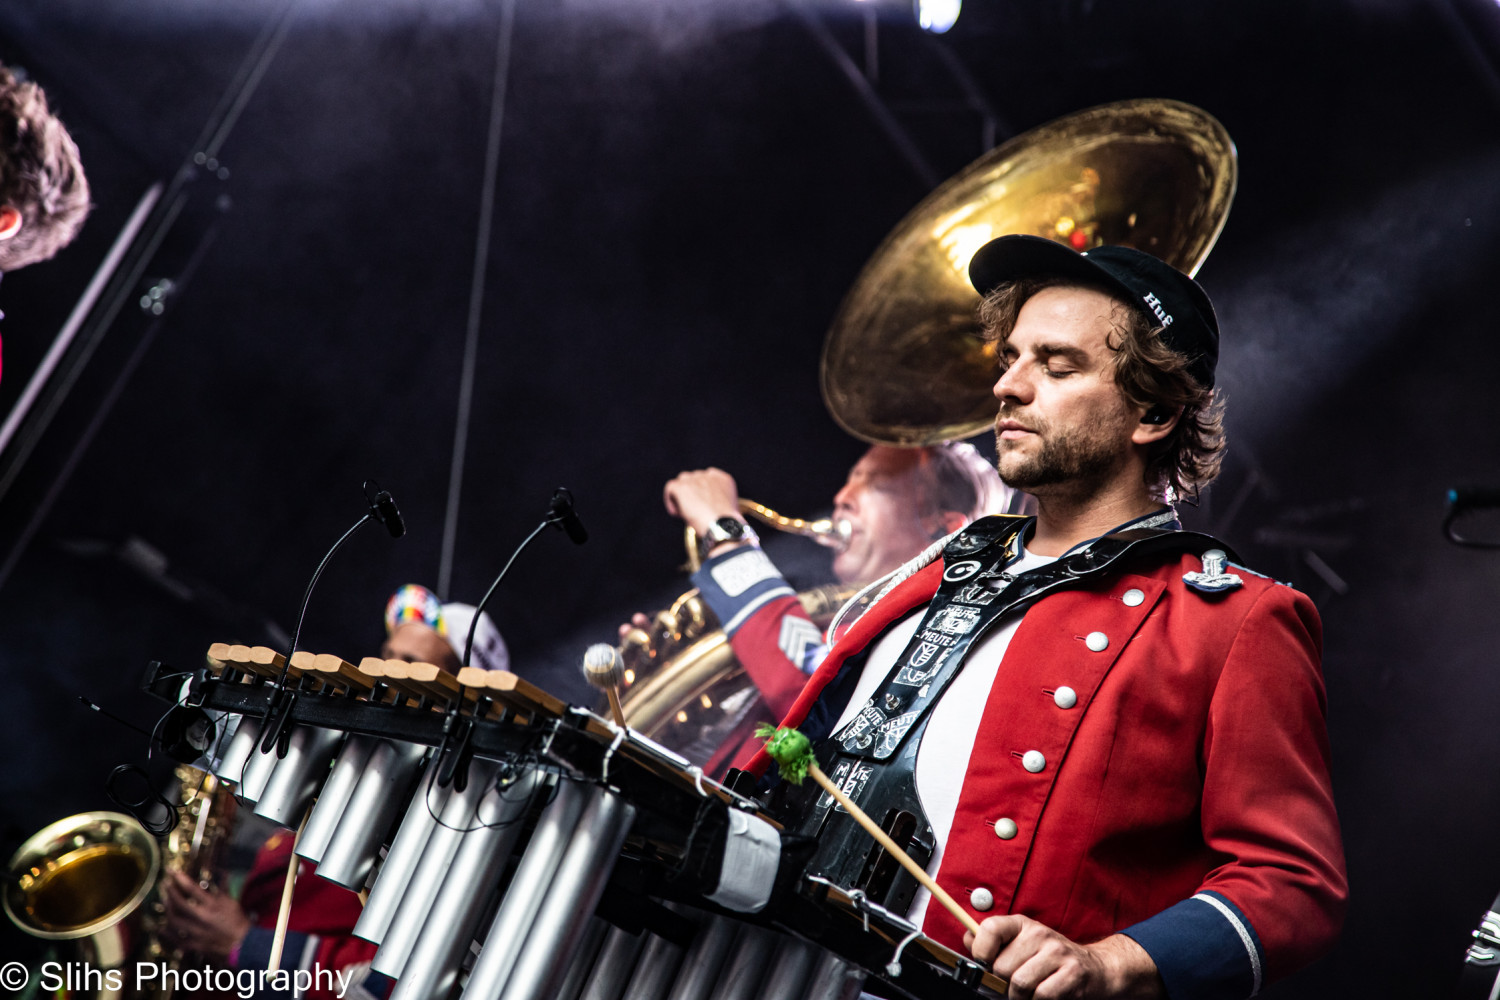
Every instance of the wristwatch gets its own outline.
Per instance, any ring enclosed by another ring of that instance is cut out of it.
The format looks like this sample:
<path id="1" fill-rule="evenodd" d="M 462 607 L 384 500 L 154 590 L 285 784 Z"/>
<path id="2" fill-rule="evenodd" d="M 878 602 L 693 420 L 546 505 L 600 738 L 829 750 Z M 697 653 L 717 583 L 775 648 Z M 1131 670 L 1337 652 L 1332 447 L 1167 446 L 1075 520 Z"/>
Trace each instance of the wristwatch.
<path id="1" fill-rule="evenodd" d="M 698 544 L 700 558 L 706 558 L 712 549 L 722 544 L 732 542 L 744 542 L 757 543 L 759 539 L 755 531 L 745 522 L 735 517 L 725 516 L 716 520 L 700 535 Z"/>

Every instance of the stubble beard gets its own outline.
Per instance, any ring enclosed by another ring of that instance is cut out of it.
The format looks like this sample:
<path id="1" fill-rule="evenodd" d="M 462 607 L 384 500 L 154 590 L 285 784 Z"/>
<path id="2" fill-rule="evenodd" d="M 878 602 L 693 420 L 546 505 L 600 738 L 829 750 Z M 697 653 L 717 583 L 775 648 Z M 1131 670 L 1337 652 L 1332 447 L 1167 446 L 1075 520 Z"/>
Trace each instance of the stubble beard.
<path id="1" fill-rule="evenodd" d="M 1039 446 L 1029 454 L 1023 454 L 1001 438 L 998 426 L 996 430 L 997 469 L 1003 482 L 1013 488 L 1039 497 L 1048 496 L 1085 497 L 1095 492 L 1110 479 L 1122 457 L 1118 443 L 1082 429 L 1052 431 L 1044 424 L 1033 424 L 1032 429 Z"/>

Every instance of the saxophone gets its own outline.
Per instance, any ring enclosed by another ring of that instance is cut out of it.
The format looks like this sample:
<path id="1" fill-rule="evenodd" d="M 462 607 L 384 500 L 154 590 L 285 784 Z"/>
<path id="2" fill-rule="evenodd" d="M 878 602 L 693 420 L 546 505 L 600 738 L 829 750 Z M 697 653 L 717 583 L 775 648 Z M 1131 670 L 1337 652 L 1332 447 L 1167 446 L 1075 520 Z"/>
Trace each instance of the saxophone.
<path id="1" fill-rule="evenodd" d="M 110 988 L 110 978 L 129 983 L 133 976 L 107 977 L 102 974 L 144 961 L 179 968 L 192 959 L 159 938 L 165 914 L 156 889 L 167 871 L 181 871 L 205 885 L 216 866 L 232 824 L 234 803 L 231 793 L 215 776 L 183 764 L 173 773 L 179 784 L 179 821 L 160 843 L 136 819 L 118 812 L 87 812 L 53 822 L 23 843 L 10 860 L 0 901 L 12 922 L 23 931 L 41 939 L 72 943 L 78 962 L 99 973 L 96 989 L 72 991 L 75 998 L 106 1000 L 135 995 L 134 990 Z M 169 1000 L 170 988 L 147 993 L 151 1000 Z"/>

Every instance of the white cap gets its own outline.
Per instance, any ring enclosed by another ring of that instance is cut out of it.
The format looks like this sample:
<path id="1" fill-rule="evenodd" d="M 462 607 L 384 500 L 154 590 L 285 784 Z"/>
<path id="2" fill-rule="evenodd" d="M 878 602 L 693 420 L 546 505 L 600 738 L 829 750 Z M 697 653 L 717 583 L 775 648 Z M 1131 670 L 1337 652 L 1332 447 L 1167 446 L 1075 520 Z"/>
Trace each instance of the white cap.
<path id="1" fill-rule="evenodd" d="M 510 666 L 507 648 L 496 624 L 487 612 L 481 612 L 474 636 L 469 665 L 488 670 L 509 670 Z M 471 605 L 454 602 L 444 604 L 439 631 L 447 640 L 461 661 L 470 626 L 473 621 L 475 608 Z"/>

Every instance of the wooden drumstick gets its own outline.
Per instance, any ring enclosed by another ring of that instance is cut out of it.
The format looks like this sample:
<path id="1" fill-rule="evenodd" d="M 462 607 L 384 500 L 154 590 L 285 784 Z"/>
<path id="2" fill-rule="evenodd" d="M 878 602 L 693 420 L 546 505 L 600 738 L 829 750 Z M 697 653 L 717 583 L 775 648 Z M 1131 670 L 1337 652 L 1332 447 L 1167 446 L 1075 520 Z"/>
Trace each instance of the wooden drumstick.
<path id="1" fill-rule="evenodd" d="M 800 784 L 804 775 L 811 776 L 858 823 L 959 921 L 969 930 L 977 935 L 980 929 L 977 921 L 969 914 L 877 824 L 830 780 L 818 765 L 809 740 L 796 729 L 772 727 L 763 723 L 756 731 L 756 737 L 768 740 L 764 750 L 778 765 L 782 777 L 794 784 Z"/>
<path id="2" fill-rule="evenodd" d="M 288 930 L 291 906 L 300 860 L 296 852 L 296 847 L 300 841 L 312 809 L 309 805 L 294 836 L 291 854 L 285 879 L 275 928 L 272 941 L 268 970 L 273 971 L 279 969 L 286 934 Z"/>
<path id="3" fill-rule="evenodd" d="M 583 667 L 586 678 L 590 684 L 605 691 L 616 724 L 622 728 L 627 727 L 618 692 L 624 678 L 624 668 L 623 661 L 617 649 L 604 643 L 596 643 L 587 648 L 584 656 Z"/>

